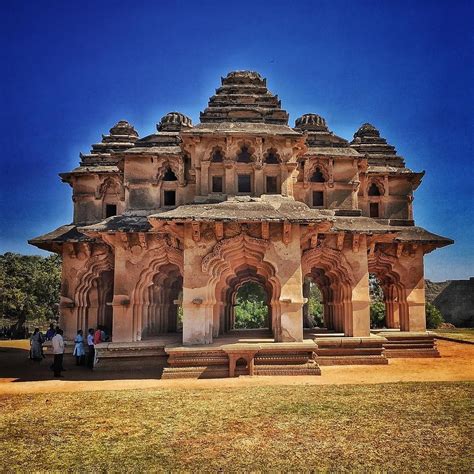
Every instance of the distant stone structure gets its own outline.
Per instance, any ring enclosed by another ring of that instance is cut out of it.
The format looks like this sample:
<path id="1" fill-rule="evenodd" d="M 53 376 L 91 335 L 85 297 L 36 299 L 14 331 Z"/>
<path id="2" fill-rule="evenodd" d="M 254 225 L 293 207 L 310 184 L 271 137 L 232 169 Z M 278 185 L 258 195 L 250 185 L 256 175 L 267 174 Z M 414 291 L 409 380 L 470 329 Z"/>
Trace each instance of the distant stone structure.
<path id="1" fill-rule="evenodd" d="M 119 121 L 88 154 L 81 155 L 80 167 L 59 176 L 73 188 L 74 222 L 30 241 L 35 246 L 62 254 L 61 323 L 68 337 L 99 324 L 108 328 L 114 342 L 136 343 L 164 334 L 182 331 L 181 341 L 186 346 L 209 345 L 233 329 L 235 297 L 240 287 L 250 281 L 262 285 L 267 295 L 270 328 L 275 342 L 303 343 L 303 313 L 309 291 L 308 278 L 318 285 L 323 297 L 325 327 L 348 338 L 369 338 L 370 332 L 368 274 L 376 273 L 384 289 L 388 327 L 410 332 L 425 331 L 424 254 L 453 242 L 414 225 L 412 204 L 414 192 L 421 182 L 424 172 L 413 172 L 373 125 L 362 124 L 350 143 L 329 130 L 324 118 L 310 112 L 299 117 L 292 128 L 288 124 L 288 113 L 282 109 L 280 100 L 267 89 L 266 80 L 252 70 L 228 73 L 200 116 L 200 123 L 194 126 L 189 118 L 178 112 L 167 113 L 157 125 L 157 132 L 142 139 L 127 121 Z M 183 307 L 182 327 L 177 312 Z M 245 357 L 253 362 L 252 348 Z"/>
<path id="2" fill-rule="evenodd" d="M 474 276 L 467 280 L 450 280 L 443 282 L 432 282 L 426 279 L 426 299 L 437 307 L 441 312 L 446 322 L 450 323 L 457 327 L 466 327 L 470 328 L 474 327 Z"/>

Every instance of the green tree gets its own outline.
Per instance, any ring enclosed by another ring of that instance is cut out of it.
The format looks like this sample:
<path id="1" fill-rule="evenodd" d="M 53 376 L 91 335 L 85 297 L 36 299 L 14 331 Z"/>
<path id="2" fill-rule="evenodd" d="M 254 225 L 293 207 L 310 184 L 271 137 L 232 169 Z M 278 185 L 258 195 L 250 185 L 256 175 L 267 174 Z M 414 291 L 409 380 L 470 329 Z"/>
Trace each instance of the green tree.
<path id="1" fill-rule="evenodd" d="M 426 323 L 427 329 L 435 329 L 439 327 L 444 321 L 442 314 L 439 309 L 435 307 L 432 303 L 427 302 L 425 308 L 426 319 Z"/>
<path id="2" fill-rule="evenodd" d="M 369 295 L 371 303 L 370 306 L 370 327 L 373 329 L 381 328 L 385 327 L 385 321 L 386 313 L 384 299 L 384 295 L 383 290 L 378 279 L 376 275 L 371 273 L 369 276 Z"/>
<path id="3" fill-rule="evenodd" d="M 313 327 L 321 327 L 324 325 L 323 320 L 323 311 L 322 296 L 320 291 L 318 287 L 314 282 L 310 280 L 310 292 L 308 298 L 308 310 L 310 321 Z"/>
<path id="4" fill-rule="evenodd" d="M 33 256 L 28 256 L 12 253 L 6 253 L 0 256 L 0 314 L 2 318 L 10 320 L 17 331 L 29 320 L 47 320 L 56 316 L 59 299 L 61 274 L 61 260 L 59 256 L 53 255 L 47 257 Z"/>
<path id="5" fill-rule="evenodd" d="M 241 287 L 238 291 L 236 299 L 235 314 L 235 320 L 234 327 L 237 329 L 251 329 L 268 327 L 268 308 L 266 302 L 266 294 L 263 287 L 253 282 L 248 282 Z"/>

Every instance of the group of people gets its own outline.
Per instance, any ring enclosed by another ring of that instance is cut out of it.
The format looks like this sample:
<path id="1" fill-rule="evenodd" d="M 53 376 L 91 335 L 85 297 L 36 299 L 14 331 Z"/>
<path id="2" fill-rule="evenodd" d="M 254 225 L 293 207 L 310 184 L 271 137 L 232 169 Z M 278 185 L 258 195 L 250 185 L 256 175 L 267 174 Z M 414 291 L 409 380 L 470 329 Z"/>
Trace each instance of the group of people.
<path id="1" fill-rule="evenodd" d="M 75 344 L 73 354 L 76 359 L 76 365 L 85 365 L 92 369 L 94 365 L 95 355 L 95 345 L 109 340 L 107 335 L 103 326 L 98 326 L 96 330 L 92 328 L 88 329 L 88 334 L 85 342 L 82 329 L 78 330 L 74 342 Z M 85 348 L 85 343 L 87 343 L 87 355 Z"/>
<path id="2" fill-rule="evenodd" d="M 61 372 L 64 370 L 63 363 L 65 344 L 63 337 L 63 331 L 58 327 L 51 324 L 45 336 L 40 332 L 39 328 L 35 328 L 34 332 L 30 340 L 31 349 L 30 350 L 30 359 L 38 361 L 44 359 L 43 344 L 47 340 L 51 340 L 54 358 L 54 362 L 51 366 L 55 377 L 62 377 Z M 74 346 L 73 355 L 76 360 L 76 365 L 80 366 L 85 365 L 91 369 L 94 367 L 95 353 L 95 345 L 105 342 L 109 339 L 103 326 L 98 326 L 96 330 L 90 327 L 86 340 L 84 340 L 83 331 L 78 329 L 74 342 Z M 87 344 L 87 354 L 85 347 Z"/>

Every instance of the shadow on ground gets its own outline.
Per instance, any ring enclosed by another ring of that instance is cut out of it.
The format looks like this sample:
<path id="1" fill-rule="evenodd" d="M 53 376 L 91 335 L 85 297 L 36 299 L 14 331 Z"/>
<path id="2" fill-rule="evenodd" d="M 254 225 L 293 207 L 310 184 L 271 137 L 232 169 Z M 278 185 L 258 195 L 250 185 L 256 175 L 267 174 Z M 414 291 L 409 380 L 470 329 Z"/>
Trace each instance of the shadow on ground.
<path id="1" fill-rule="evenodd" d="M 55 379 L 52 370 L 49 368 L 52 363 L 52 356 L 48 356 L 41 361 L 29 360 L 29 350 L 15 347 L 0 347 L 0 382 L 14 382 L 38 381 Z M 62 380 L 82 381 L 93 380 L 141 379 L 160 379 L 162 374 L 162 367 L 138 369 L 138 368 L 107 371 L 103 369 L 99 371 L 91 370 L 83 366 L 76 366 L 74 357 L 70 354 L 65 354 L 64 359 L 64 370 Z"/>

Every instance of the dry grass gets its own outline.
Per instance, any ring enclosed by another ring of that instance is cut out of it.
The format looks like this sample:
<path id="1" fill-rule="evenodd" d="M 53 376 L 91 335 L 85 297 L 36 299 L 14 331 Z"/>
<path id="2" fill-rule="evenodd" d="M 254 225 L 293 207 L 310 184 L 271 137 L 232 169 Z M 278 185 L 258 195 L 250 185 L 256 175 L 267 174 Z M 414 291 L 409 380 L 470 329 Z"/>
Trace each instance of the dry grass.
<path id="1" fill-rule="evenodd" d="M 431 330 L 438 335 L 448 338 L 455 341 L 457 340 L 464 341 L 474 342 L 474 328 L 456 328 L 452 329 L 439 329 Z"/>
<path id="2" fill-rule="evenodd" d="M 221 470 L 232 471 L 278 470 L 283 471 L 391 471 L 472 472 L 474 466 L 471 449 L 472 429 L 473 383 L 409 383 L 353 386 L 308 386 L 250 387 L 234 389 L 174 389 L 42 394 L 0 397 L 0 471 L 71 470 L 129 472 L 166 470 L 211 471 Z"/>

